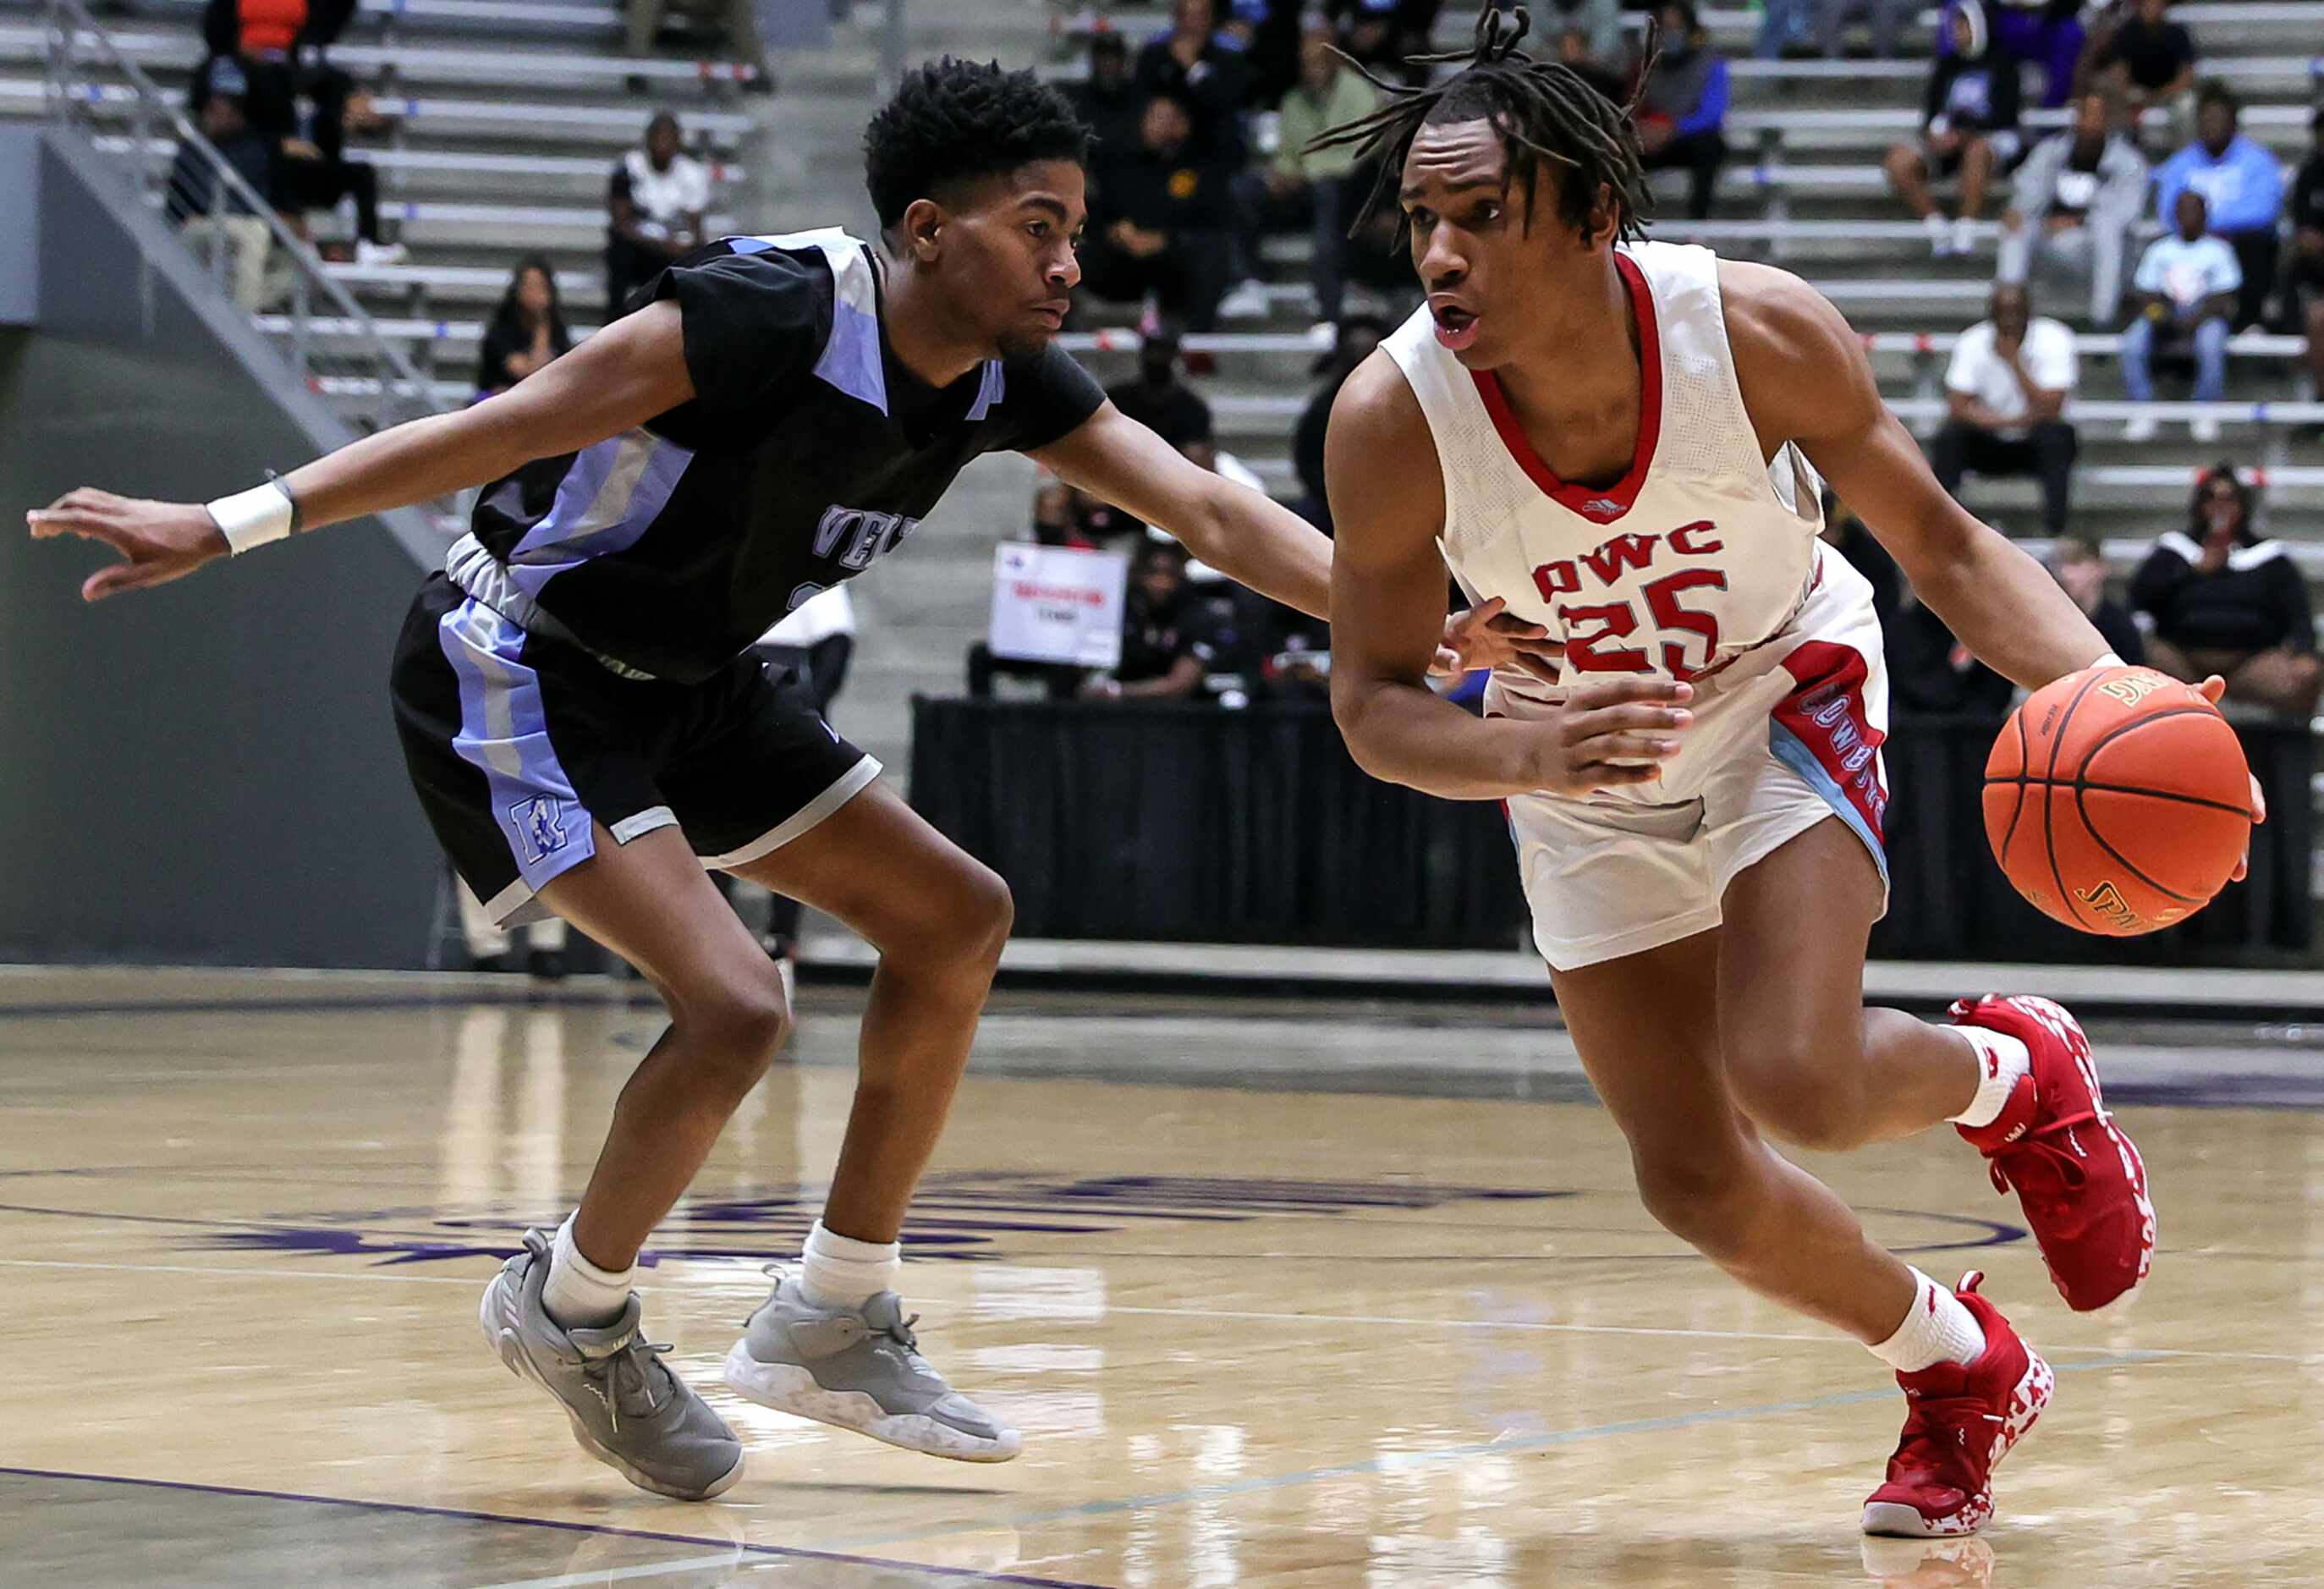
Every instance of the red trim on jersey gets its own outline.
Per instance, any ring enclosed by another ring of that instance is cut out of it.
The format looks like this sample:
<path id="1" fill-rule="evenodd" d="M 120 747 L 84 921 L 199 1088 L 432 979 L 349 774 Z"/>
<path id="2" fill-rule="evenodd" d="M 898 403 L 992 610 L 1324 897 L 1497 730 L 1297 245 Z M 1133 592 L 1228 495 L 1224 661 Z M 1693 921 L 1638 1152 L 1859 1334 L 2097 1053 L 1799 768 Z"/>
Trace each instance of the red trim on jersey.
<path id="1" fill-rule="evenodd" d="M 1641 270 L 1627 254 L 1615 253 L 1615 264 L 1628 291 L 1637 327 L 1642 379 L 1641 411 L 1631 466 L 1625 476 L 1610 488 L 1598 489 L 1565 483 L 1539 457 L 1517 419 L 1496 374 L 1489 371 L 1471 371 L 1472 378 L 1489 416 L 1508 453 L 1545 495 L 1572 512 L 1597 523 L 1609 523 L 1622 517 L 1631 508 L 1650 468 L 1657 445 L 1662 418 L 1663 376 L 1655 309 L 1652 294 Z"/>

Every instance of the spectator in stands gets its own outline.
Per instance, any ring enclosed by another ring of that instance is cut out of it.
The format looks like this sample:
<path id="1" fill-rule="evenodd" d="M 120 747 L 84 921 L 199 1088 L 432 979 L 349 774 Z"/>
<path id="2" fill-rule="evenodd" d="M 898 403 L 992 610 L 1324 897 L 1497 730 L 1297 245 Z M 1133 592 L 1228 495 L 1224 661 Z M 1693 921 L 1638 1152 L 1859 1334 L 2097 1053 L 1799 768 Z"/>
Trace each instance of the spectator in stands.
<path id="1" fill-rule="evenodd" d="M 1127 41 L 1120 32 L 1110 30 L 1094 32 L 1090 39 L 1087 79 L 1065 87 L 1081 118 L 1096 133 L 1095 153 L 1101 160 L 1127 151 L 1136 146 L 1144 96 L 1131 77 Z"/>
<path id="2" fill-rule="evenodd" d="M 1630 86 L 1622 70 L 1627 59 L 1621 56 L 1604 60 L 1590 54 L 1585 32 L 1570 28 L 1556 39 L 1558 60 L 1605 97 L 1618 105 L 1628 103 Z"/>
<path id="3" fill-rule="evenodd" d="M 1944 30 L 1953 47 L 1934 62 L 1923 96 L 1922 143 L 1893 145 L 1884 162 L 1892 187 L 1929 231 L 1932 252 L 1938 258 L 1974 250 L 1974 222 L 1982 214 L 1988 185 L 1997 172 L 2006 169 L 2017 152 L 2020 105 L 2019 62 L 2014 54 L 1989 38 L 1984 7 L 1976 0 L 1956 0 L 1945 14 Z M 1932 172 L 1938 177 L 1959 175 L 1958 219 L 1946 218 L 1930 188 Z"/>
<path id="4" fill-rule="evenodd" d="M 966 682 L 971 698 L 991 699 L 996 679 L 1011 679 L 1039 686 L 1045 697 L 1053 701 L 1073 699 L 1086 670 L 1077 666 L 996 656 L 986 640 L 972 643 L 965 657 Z M 1054 477 L 1044 476 L 1034 494 L 1030 539 L 1034 544 L 1080 550 L 1099 550 L 1097 540 L 1084 531 L 1078 500 L 1082 494 Z"/>
<path id="5" fill-rule="evenodd" d="M 1767 60 L 1810 58 L 1817 52 L 1812 41 L 1820 0 L 1762 0 L 1760 26 L 1755 38 L 1754 57 Z"/>
<path id="6" fill-rule="evenodd" d="M 1328 535 L 1333 531 L 1324 482 L 1324 448 L 1330 412 L 1342 383 L 1384 338 L 1388 328 L 1376 317 L 1352 317 L 1339 325 L 1333 349 L 1319 361 L 1314 373 L 1319 380 L 1296 427 L 1293 448 L 1294 466 L 1304 493 L 1294 509 Z"/>
<path id="7" fill-rule="evenodd" d="M 477 381 L 478 393 L 488 396 L 508 389 L 571 349 L 573 340 L 562 312 L 552 265 L 545 255 L 533 254 L 518 262 L 503 296 L 486 326 L 481 345 Z"/>
<path id="8" fill-rule="evenodd" d="M 2188 532 L 2166 532 L 2134 576 L 2130 605 L 2153 621 L 2149 664 L 2191 683 L 2216 673 L 2227 680 L 2226 698 L 2307 720 L 2316 710 L 2319 676 L 2311 609 L 2303 577 L 2282 542 L 2256 540 L 2252 494 L 2231 465 L 2222 463 L 2206 473 L 2196 485 Z"/>
<path id="9" fill-rule="evenodd" d="M 1204 161 L 1239 171 L 1248 156 L 1241 119 L 1248 91 L 1246 64 L 1234 41 L 1217 30 L 1215 0 L 1173 0 L 1171 28 L 1145 45 L 1138 54 L 1135 74 L 1136 86 L 1148 97 L 1169 97 L 1180 104 L 1190 122 L 1185 141 Z"/>
<path id="10" fill-rule="evenodd" d="M 713 17 L 723 26 L 726 58 L 756 69 L 743 86 L 752 91 L 769 92 L 773 87 L 760 34 L 754 0 L 622 0 L 627 14 L 626 52 L 634 59 L 650 55 L 668 12 L 674 8 L 694 14 Z M 629 86 L 635 91 L 645 87 L 644 79 L 632 77 Z"/>
<path id="11" fill-rule="evenodd" d="M 213 54 L 239 55 L 267 61 L 281 61 L 309 52 L 319 53 L 337 40 L 356 9 L 355 0 L 206 0 L 200 26 L 207 49 Z"/>
<path id="12" fill-rule="evenodd" d="M 1944 380 L 1949 416 L 1931 446 L 1931 467 L 1949 493 L 1957 495 L 1962 475 L 1972 470 L 1982 476 L 2032 475 L 2039 479 L 2043 503 L 2043 531 L 2051 536 L 2064 534 L 2070 515 L 2070 474 L 2079 442 L 2075 429 L 2062 418 L 2062 407 L 2079 382 L 2074 333 L 2055 319 L 2032 317 L 2024 286 L 2000 282 L 1990 292 L 1989 318 L 1960 334 Z"/>
<path id="13" fill-rule="evenodd" d="M 1244 172 L 1237 183 L 1239 205 L 1250 235 L 1244 261 L 1247 267 L 1256 262 L 1258 239 L 1270 233 L 1305 226 L 1310 234 L 1311 275 L 1320 319 L 1335 323 L 1342 313 L 1349 224 L 1360 198 L 1356 150 L 1344 145 L 1310 153 L 1305 146 L 1316 134 L 1369 114 L 1378 106 L 1378 91 L 1340 60 L 1328 28 L 1319 23 L 1309 28 L 1302 40 L 1299 79 L 1279 106 L 1279 143 L 1271 162 Z"/>
<path id="14" fill-rule="evenodd" d="M 1038 545 L 1082 550 L 1096 550 L 1096 541 L 1083 533 L 1074 513 L 1074 489 L 1060 480 L 1047 477 L 1037 488 L 1033 501 L 1032 540 Z"/>
<path id="15" fill-rule="evenodd" d="M 2092 541 L 2072 534 L 2057 539 L 2045 565 L 2062 588 L 2074 600 L 2111 651 L 2129 665 L 2140 665 L 2144 660 L 2145 639 L 2128 609 L 2107 595 L 2106 565 L 2102 552 Z"/>
<path id="16" fill-rule="evenodd" d="M 1872 56 L 1882 60 L 1897 58 L 1901 28 L 1917 8 L 1916 0 L 1815 0 L 1812 42 L 1816 54 L 1833 59 L 1843 54 L 1843 31 L 1847 23 L 1858 14 L 1864 15 L 1869 23 Z"/>
<path id="17" fill-rule="evenodd" d="M 1230 230 L 1232 216 L 1228 174 L 1191 145 L 1193 123 L 1184 101 L 1166 92 L 1151 97 L 1142 113 L 1140 145 L 1125 157 L 1102 161 L 1080 258 L 1085 291 L 1100 300 L 1131 303 L 1152 292 L 1163 311 L 1194 330 L 1213 330 L 1231 266 Z"/>
<path id="18" fill-rule="evenodd" d="M 1120 662 L 1111 674 L 1094 674 L 1083 682 L 1080 692 L 1085 699 L 1183 699 L 1201 689 L 1212 652 L 1188 588 L 1186 550 L 1175 540 L 1148 540 L 1136 552 L 1125 601 L 1123 642 Z"/>
<path id="19" fill-rule="evenodd" d="M 2086 34 L 2080 21 L 2083 0 L 1997 0 L 1989 20 L 1996 46 L 2019 61 L 2043 72 L 2040 105 L 2047 109 L 2063 106 L 2074 90 L 2077 69 L 2084 52 Z"/>
<path id="20" fill-rule="evenodd" d="M 230 297 L 245 311 L 256 313 L 270 298 L 267 272 L 272 236 L 264 216 L 222 179 L 211 157 L 193 143 L 180 143 L 165 195 L 165 214 L 200 256 L 215 262 L 223 251 L 224 277 Z M 273 150 L 249 121 L 247 78 L 241 64 L 230 56 L 215 56 L 196 70 L 189 108 L 203 136 L 254 194 L 263 199 L 271 187 Z"/>
<path id="21" fill-rule="evenodd" d="M 1324 11 L 1340 30 L 1343 48 L 1351 58 L 1383 78 L 1400 78 L 1417 86 L 1425 78 L 1427 68 L 1409 64 L 1414 58 L 1426 53 L 1441 0 L 1325 0 Z"/>
<path id="22" fill-rule="evenodd" d="M 1722 126 L 1729 101 L 1729 64 L 1712 48 L 1692 0 L 1666 0 L 1655 9 L 1661 48 L 1647 70 L 1636 115 L 1645 169 L 1683 168 L 1690 173 L 1689 216 L 1696 220 L 1709 217 L 1719 175 L 1729 152 Z"/>
<path id="23" fill-rule="evenodd" d="M 2190 348 L 2196 363 L 2195 402 L 2218 402 L 2224 393 L 2227 346 L 2242 275 L 2236 254 L 2224 240 L 2208 234 L 2204 198 L 2191 188 L 2181 188 L 2175 203 L 2177 232 L 2148 245 L 2132 282 L 2137 297 L 2134 319 L 2123 336 L 2120 349 L 2123 380 L 2129 397 L 2141 403 L 2154 401 L 2151 363 L 2157 352 Z M 2157 426 L 2153 417 L 2142 413 L 2129 420 L 2124 439 L 2135 443 L 2152 439 Z M 2203 416 L 2190 422 L 2194 439 L 2206 444 L 2218 439 L 2218 420 Z"/>
<path id="24" fill-rule="evenodd" d="M 294 108 L 301 70 L 323 68 L 323 53 L 345 28 L 355 10 L 356 0 L 207 0 L 200 23 L 206 46 L 212 54 L 236 56 L 248 79 L 247 119 L 272 147 L 293 135 Z M 270 202 L 281 202 L 270 188 Z"/>
<path id="25" fill-rule="evenodd" d="M 2279 249 L 2278 228 L 2284 200 L 2282 168 L 2273 152 L 2239 133 L 2240 101 L 2224 84 L 2209 83 L 2198 95 L 2197 139 L 2165 162 L 2156 172 L 2157 219 L 2167 227 L 2175 225 L 2177 197 L 2190 189 L 2206 200 L 2210 231 L 2233 247 L 2242 273 L 2233 328 L 2243 329 L 2258 323 L 2275 277 Z"/>
<path id="26" fill-rule="evenodd" d="M 1577 58 L 1610 68 L 1623 60 L 1620 0 L 1534 0 L 1531 9 L 1536 31 L 1556 44 L 1560 59 L 1572 64 Z"/>
<path id="27" fill-rule="evenodd" d="M 371 162 L 346 158 L 347 134 L 374 131 L 384 125 L 369 95 L 347 74 L 320 60 L 294 67 L 287 124 L 281 129 L 271 196 L 279 212 L 306 236 L 305 213 L 312 209 L 334 209 L 343 199 L 353 199 L 356 222 L 355 263 L 364 267 L 400 264 L 410 256 L 405 246 L 383 240 L 378 201 L 378 172 Z"/>
<path id="28" fill-rule="evenodd" d="M 2304 329 L 2313 399 L 2324 402 L 2324 106 L 2319 106 L 2312 120 L 2313 148 L 2294 179 L 2290 209 L 2293 231 L 2292 251 L 2286 275 L 2286 319 Z"/>
<path id="29" fill-rule="evenodd" d="M 2191 33 L 2166 14 L 2169 0 L 2130 0 L 2107 31 L 2092 40 L 2089 57 L 2091 76 L 2125 95 L 2134 120 L 2150 108 L 2163 108 L 2173 117 L 2173 142 L 2184 137 L 2198 57 Z"/>
<path id="30" fill-rule="evenodd" d="M 2011 681 L 1978 660 L 1906 582 L 1895 616 L 1884 625 L 1884 643 L 1894 705 L 1897 712 L 1976 717 L 1998 722 L 2008 712 L 2015 689 Z"/>
<path id="31" fill-rule="evenodd" d="M 711 179 L 707 166 L 682 152 L 682 131 L 676 115 L 661 110 L 650 120 L 642 147 L 627 152 L 614 168 L 608 191 L 609 226 L 605 253 L 607 314 L 617 314 L 633 290 L 654 279 L 669 262 L 700 246 L 705 238 L 705 214 L 710 202 Z"/>
<path id="32" fill-rule="evenodd" d="M 1210 441 L 1213 434 L 1213 412 L 1206 401 L 1183 380 L 1180 334 L 1175 326 L 1164 323 L 1144 337 L 1139 346 L 1138 376 L 1108 388 L 1105 394 L 1124 414 L 1152 430 L 1167 442 L 1183 452 L 1194 444 Z"/>
<path id="33" fill-rule="evenodd" d="M 2129 140 L 2113 129 L 2112 104 L 2107 92 L 2095 90 L 2077 99 L 2073 125 L 2037 143 L 2017 172 L 2012 206 L 2005 212 L 1997 277 L 2003 282 L 2024 282 L 2036 260 L 2084 278 L 2088 286 L 2089 319 L 2097 327 L 2112 326 L 2118 312 L 2129 232 L 2143 212 L 2150 168 Z"/>

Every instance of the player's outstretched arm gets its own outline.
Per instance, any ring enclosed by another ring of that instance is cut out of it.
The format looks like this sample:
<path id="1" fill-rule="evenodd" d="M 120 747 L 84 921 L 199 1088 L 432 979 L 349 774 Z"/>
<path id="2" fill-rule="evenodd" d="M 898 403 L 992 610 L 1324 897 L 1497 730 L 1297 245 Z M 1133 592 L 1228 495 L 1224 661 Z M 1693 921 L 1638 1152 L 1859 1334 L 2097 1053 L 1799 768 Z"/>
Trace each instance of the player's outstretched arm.
<path id="1" fill-rule="evenodd" d="M 1183 543 L 1191 554 L 1250 588 L 1317 617 L 1327 617 L 1332 543 L 1305 521 L 1264 496 L 1191 462 L 1152 430 L 1108 402 L 1074 430 L 1029 455 L 1067 482 L 1162 529 Z"/>
<path id="2" fill-rule="evenodd" d="M 570 452 L 631 429 L 692 398 L 678 305 L 664 301 L 615 321 L 571 352 L 501 395 L 462 411 L 417 420 L 357 440 L 268 485 L 206 504 L 129 498 L 94 488 L 79 488 L 26 517 L 34 538 L 73 535 L 101 541 L 121 556 L 84 581 L 81 594 L 88 602 L 180 578 L 208 562 L 295 531 L 309 530 L 433 498 L 500 477 L 532 459 Z"/>
<path id="3" fill-rule="evenodd" d="M 1328 615 L 1331 542 L 1305 522 L 1266 497 L 1188 461 L 1156 433 L 1108 402 L 1073 433 L 1030 455 L 1065 480 L 1165 529 L 1197 557 L 1248 587 L 1318 617 Z M 1501 613 L 1499 602 L 1489 602 L 1447 621 L 1434 658 L 1434 671 L 1452 674 L 1480 667 L 1516 666 L 1538 673 L 1554 667 L 1554 648 L 1545 645 L 1545 631 Z"/>
<path id="4" fill-rule="evenodd" d="M 1443 486 L 1434 445 L 1411 390 L 1387 354 L 1375 353 L 1349 378 L 1335 401 L 1326 440 L 1325 474 L 1337 535 L 1333 573 L 1332 708 L 1354 760 L 1374 777 L 1450 799 L 1495 799 L 1539 790 L 1576 794 L 1658 777 L 1655 762 L 1675 753 L 1690 688 L 1673 680 L 1630 678 L 1592 681 L 1574 688 L 1554 716 L 1524 720 L 1479 719 L 1430 690 L 1425 681 L 1445 621 L 1448 577 L 1436 543 L 1443 527 Z"/>
<path id="5" fill-rule="evenodd" d="M 1914 439 L 1882 402 L 1860 339 L 1830 301 L 1797 278 L 1771 267 L 1728 263 L 1720 267 L 1729 331 L 1744 401 L 1765 446 L 1793 439 L 1894 557 L 1921 598 L 1978 659 L 2024 687 L 2034 689 L 2098 661 L 2110 651 L 2078 606 L 2029 554 L 1964 510 L 1939 485 Z"/>

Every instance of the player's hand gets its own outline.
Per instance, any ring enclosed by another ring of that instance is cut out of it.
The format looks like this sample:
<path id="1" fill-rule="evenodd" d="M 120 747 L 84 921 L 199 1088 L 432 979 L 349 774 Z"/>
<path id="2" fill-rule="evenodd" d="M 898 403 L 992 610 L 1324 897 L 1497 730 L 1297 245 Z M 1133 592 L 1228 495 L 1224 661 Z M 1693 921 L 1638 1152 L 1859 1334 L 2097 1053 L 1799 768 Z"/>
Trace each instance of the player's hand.
<path id="1" fill-rule="evenodd" d="M 1480 669 L 1515 668 L 1550 683 L 1558 683 L 1563 651 L 1563 643 L 1548 639 L 1545 628 L 1506 614 L 1504 598 L 1495 596 L 1473 608 L 1448 616 L 1443 637 L 1430 668 L 1431 674 L 1456 676 Z"/>
<path id="2" fill-rule="evenodd" d="M 67 493 L 46 509 L 27 512 L 27 523 L 35 540 L 69 534 L 103 542 L 123 559 L 99 569 L 82 583 L 81 595 L 88 603 L 177 579 L 231 550 L 224 536 L 204 506 L 124 497 L 90 487 Z"/>
<path id="3" fill-rule="evenodd" d="M 1693 697 L 1691 686 L 1669 679 L 1625 677 L 1591 679 L 1574 688 L 1551 717 L 1542 721 L 1529 780 L 1534 788 L 1556 794 L 1588 795 L 1609 788 L 1655 781 L 1661 778 L 1661 763 L 1678 753 L 1680 734 L 1693 719 L 1685 704 Z"/>
<path id="4" fill-rule="evenodd" d="M 2249 776 L 2253 826 L 2263 824 L 2266 818 L 2266 808 L 2263 789 L 2255 774 Z M 2195 688 L 2215 707 L 2224 696 L 2227 686 L 2223 676 L 2210 675 Z M 2246 852 L 2231 874 L 2231 881 L 2241 882 L 2246 877 L 2248 869 L 2248 842 Z"/>

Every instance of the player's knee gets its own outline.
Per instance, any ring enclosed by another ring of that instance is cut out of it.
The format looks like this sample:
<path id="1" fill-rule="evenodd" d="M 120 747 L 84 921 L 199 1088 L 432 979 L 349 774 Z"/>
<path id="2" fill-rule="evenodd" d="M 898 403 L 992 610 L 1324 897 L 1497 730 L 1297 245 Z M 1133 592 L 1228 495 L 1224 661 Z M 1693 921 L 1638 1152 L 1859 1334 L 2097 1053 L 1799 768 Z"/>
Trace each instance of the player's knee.
<path id="1" fill-rule="evenodd" d="M 763 1076 L 790 1033 L 791 1015 L 770 961 L 765 977 L 743 976 L 727 980 L 685 1002 L 678 1015 L 680 1029 L 695 1050 L 704 1074 L 740 1096 Z"/>
<path id="2" fill-rule="evenodd" d="M 1761 1043 L 1729 1056 L 1729 1082 L 1745 1113 L 1767 1134 L 1787 1143 L 1810 1150 L 1840 1150 L 1861 1145 L 1866 1139 L 1867 1102 L 1861 1089 L 1848 1079 L 1849 1066 L 1833 1063 L 1834 1054 L 1808 1042 L 1784 1041 Z"/>
<path id="3" fill-rule="evenodd" d="M 1014 923 L 1013 898 L 1007 883 L 995 871 L 964 855 L 946 881 L 938 910 L 932 913 L 929 947 L 959 964 L 980 966 L 989 971 L 997 962 Z"/>
<path id="4" fill-rule="evenodd" d="M 1705 1150 L 1695 1144 L 1665 1152 L 1633 1150 L 1633 1167 L 1643 1206 L 1665 1229 L 1713 1259 L 1739 1251 L 1746 1244 L 1757 1200 L 1752 1194 L 1756 1181 L 1745 1146 L 1737 1142 L 1730 1150 Z"/>

